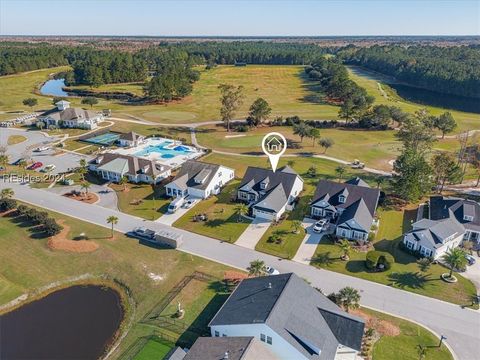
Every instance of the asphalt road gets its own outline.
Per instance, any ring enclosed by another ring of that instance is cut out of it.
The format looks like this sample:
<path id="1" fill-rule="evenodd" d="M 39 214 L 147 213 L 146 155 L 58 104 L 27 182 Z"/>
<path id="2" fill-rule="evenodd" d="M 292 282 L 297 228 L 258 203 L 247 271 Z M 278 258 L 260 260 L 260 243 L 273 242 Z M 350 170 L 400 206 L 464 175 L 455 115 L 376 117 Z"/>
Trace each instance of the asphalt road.
<path id="1" fill-rule="evenodd" d="M 183 235 L 183 243 L 179 250 L 200 256 L 221 263 L 238 268 L 245 269 L 253 259 L 261 259 L 281 272 L 293 272 L 311 282 L 312 285 L 319 288 L 326 294 L 346 286 L 352 286 L 361 292 L 361 301 L 362 305 L 414 321 L 419 323 L 433 331 L 438 335 L 443 335 L 447 337 L 446 344 L 452 349 L 456 359 L 467 360 L 474 360 L 479 358 L 480 345 L 480 311 L 465 309 L 457 305 L 426 297 L 357 278 L 325 270 L 321 270 L 311 266 L 281 259 L 238 246 L 195 234 L 179 229 L 173 230 Z M 172 231 L 171 227 L 155 222 L 148 221 L 113 210 L 94 205 L 85 204 L 38 189 L 31 189 L 27 186 L 23 185 L 0 183 L 0 188 L 11 187 L 15 190 L 15 197 L 20 200 L 102 226 L 109 227 L 105 220 L 109 215 L 115 215 L 120 219 L 116 229 L 122 232 L 127 232 L 137 226 L 145 226 L 156 230 L 167 229 Z"/>

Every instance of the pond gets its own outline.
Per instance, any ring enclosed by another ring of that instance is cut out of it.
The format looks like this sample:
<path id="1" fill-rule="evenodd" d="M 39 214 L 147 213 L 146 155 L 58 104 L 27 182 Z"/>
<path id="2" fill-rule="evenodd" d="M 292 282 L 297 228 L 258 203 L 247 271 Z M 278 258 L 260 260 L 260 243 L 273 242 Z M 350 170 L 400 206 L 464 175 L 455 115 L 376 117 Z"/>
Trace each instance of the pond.
<path id="1" fill-rule="evenodd" d="M 40 93 L 43 95 L 50 95 L 62 97 L 67 97 L 70 95 L 62 89 L 65 87 L 65 79 L 52 79 L 47 81 L 46 81 L 40 89 Z"/>
<path id="2" fill-rule="evenodd" d="M 114 289 L 91 285 L 93 286 L 74 286 L 52 293 L 41 299 L 25 305 L 0 317 L 0 359 L 98 359 L 105 351 L 111 343 L 120 325 L 124 315 L 119 294 Z"/>

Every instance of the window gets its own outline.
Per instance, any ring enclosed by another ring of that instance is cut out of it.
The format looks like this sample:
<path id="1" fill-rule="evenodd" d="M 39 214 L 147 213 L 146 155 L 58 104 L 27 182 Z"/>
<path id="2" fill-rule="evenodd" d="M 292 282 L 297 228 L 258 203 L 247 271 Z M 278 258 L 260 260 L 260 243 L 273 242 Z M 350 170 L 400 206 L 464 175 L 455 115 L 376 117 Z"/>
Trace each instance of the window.
<path id="1" fill-rule="evenodd" d="M 267 337 L 267 344 L 270 344 L 271 346 L 272 342 L 272 337 L 268 336 Z"/>
<path id="2" fill-rule="evenodd" d="M 218 177 L 221 177 L 222 176 L 222 172 L 219 172 L 218 175 Z"/>
<path id="3" fill-rule="evenodd" d="M 222 334 L 222 337 L 227 337 L 227 335 L 226 334 Z"/>
<path id="4" fill-rule="evenodd" d="M 345 196 L 341 195 L 340 197 L 339 195 L 339 202 L 341 203 L 345 203 Z"/>
<path id="5" fill-rule="evenodd" d="M 266 335 L 261 333 L 260 335 L 260 339 L 262 342 L 266 342 Z"/>
<path id="6" fill-rule="evenodd" d="M 406 241 L 406 247 L 411 250 L 413 250 L 414 246 L 414 244 L 412 242 L 408 241 Z"/>
<path id="7" fill-rule="evenodd" d="M 464 216 L 464 220 L 467 221 L 473 221 L 473 216 L 465 215 Z"/>
<path id="8" fill-rule="evenodd" d="M 219 335 L 219 331 L 215 331 L 214 334 L 215 337 L 219 337 L 220 333 Z"/>

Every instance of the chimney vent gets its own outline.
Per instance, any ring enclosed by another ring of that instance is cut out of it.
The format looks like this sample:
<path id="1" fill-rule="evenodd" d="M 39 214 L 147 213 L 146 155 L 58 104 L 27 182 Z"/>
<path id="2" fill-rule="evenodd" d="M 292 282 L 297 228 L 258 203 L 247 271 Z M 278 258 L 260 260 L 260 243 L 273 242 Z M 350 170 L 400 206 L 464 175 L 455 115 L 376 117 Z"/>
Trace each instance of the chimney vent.
<path id="1" fill-rule="evenodd" d="M 272 286 L 271 282 L 269 282 L 267 288 L 270 289 L 272 288 Z"/>

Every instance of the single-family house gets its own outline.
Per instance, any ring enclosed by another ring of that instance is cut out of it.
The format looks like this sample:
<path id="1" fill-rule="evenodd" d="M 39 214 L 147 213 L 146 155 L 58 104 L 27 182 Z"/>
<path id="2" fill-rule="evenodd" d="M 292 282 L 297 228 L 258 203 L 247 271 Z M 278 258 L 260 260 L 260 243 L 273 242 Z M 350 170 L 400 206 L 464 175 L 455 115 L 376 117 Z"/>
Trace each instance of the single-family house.
<path id="1" fill-rule="evenodd" d="M 340 237 L 352 240 L 367 240 L 375 218 L 375 214 L 380 195 L 379 189 L 372 188 L 365 182 L 361 179 L 357 177 L 349 180 L 343 183 L 339 183 L 327 180 L 322 180 L 318 183 L 312 200 L 310 204 L 310 217 L 317 219 L 328 218 L 335 227 L 335 234 Z"/>
<path id="2" fill-rule="evenodd" d="M 188 195 L 193 197 L 205 199 L 212 195 L 216 195 L 220 193 L 221 189 L 225 184 L 234 179 L 234 170 L 224 166 L 197 161 L 190 160 L 185 162 L 179 170 L 173 180 L 165 186 L 167 196 L 176 197 L 184 197 Z"/>
<path id="3" fill-rule="evenodd" d="M 117 141 L 118 145 L 124 147 L 135 147 L 144 142 L 145 138 L 145 137 L 139 134 L 132 131 L 132 132 L 125 133 L 121 134 Z"/>
<path id="4" fill-rule="evenodd" d="M 325 296 L 308 284 L 303 279 L 292 273 L 246 279 L 241 282 L 229 297 L 211 321 L 209 325 L 212 337 L 253 337 L 266 345 L 279 359 L 338 360 L 355 360 L 360 349 L 365 325 L 362 319 L 347 313 L 342 310 Z"/>
<path id="5" fill-rule="evenodd" d="M 404 234 L 403 243 L 407 249 L 417 252 L 422 256 L 438 259 L 448 251 L 458 246 L 464 241 L 472 241 L 477 247 L 480 242 L 480 204 L 472 200 L 452 197 L 436 196 L 431 196 L 428 206 L 428 218 L 422 219 L 412 224 L 412 230 Z"/>
<path id="6" fill-rule="evenodd" d="M 279 169 L 275 172 L 269 169 L 253 167 L 248 167 L 244 176 L 237 190 L 237 200 L 248 203 L 251 210 L 252 216 L 270 220 L 278 220 L 284 212 L 293 210 L 296 200 L 303 189 L 303 180 L 289 165 Z"/>
<path id="7" fill-rule="evenodd" d="M 271 360 L 278 359 L 272 351 L 267 346 L 258 339 L 251 336 L 240 337 L 199 337 L 192 346 L 191 348 L 186 351 L 178 347 L 171 350 L 165 359 L 168 360 L 253 360 Z"/>
<path id="8" fill-rule="evenodd" d="M 75 128 L 91 130 L 97 128 L 98 124 L 104 120 L 104 114 L 89 110 L 85 110 L 80 108 L 71 108 L 69 102 L 63 100 L 56 103 L 55 102 L 56 108 L 45 112 L 38 116 L 38 120 L 44 122 L 47 127 L 53 125 L 57 127 L 70 128 Z"/>
<path id="9" fill-rule="evenodd" d="M 171 167 L 158 163 L 154 161 L 129 155 L 124 155 L 113 153 L 102 153 L 89 163 L 89 170 L 95 173 L 106 180 L 118 183 L 122 177 L 126 177 L 129 182 L 138 183 L 156 184 L 171 176 Z"/>

